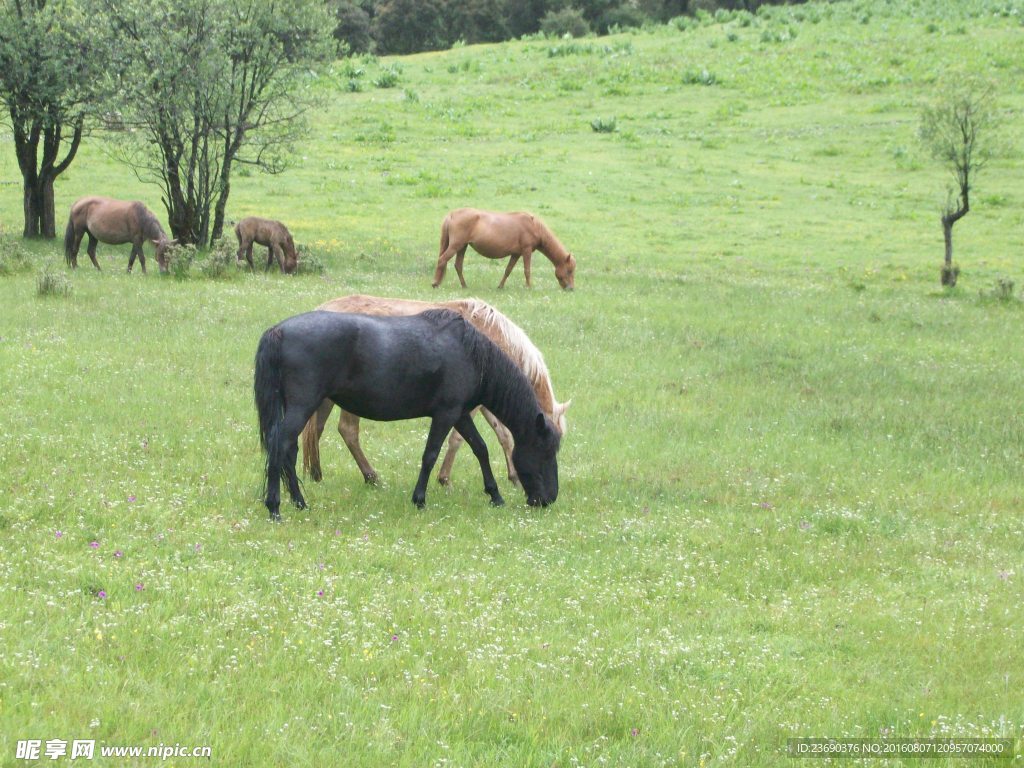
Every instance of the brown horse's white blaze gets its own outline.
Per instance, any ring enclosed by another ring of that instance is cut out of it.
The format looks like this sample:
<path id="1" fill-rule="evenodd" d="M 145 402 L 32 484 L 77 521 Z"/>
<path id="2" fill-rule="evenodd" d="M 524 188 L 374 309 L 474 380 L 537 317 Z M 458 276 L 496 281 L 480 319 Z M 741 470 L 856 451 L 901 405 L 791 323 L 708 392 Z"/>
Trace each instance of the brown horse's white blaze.
<path id="1" fill-rule="evenodd" d="M 90 196 L 77 200 L 71 207 L 64 243 L 66 262 L 77 269 L 77 258 L 82 238 L 89 234 L 87 252 L 95 267 L 100 269 L 96 256 L 97 242 L 115 245 L 131 243 L 132 247 L 128 267 L 130 273 L 137 257 L 145 274 L 146 268 L 143 244 L 147 239 L 155 245 L 157 259 L 161 273 L 168 270 L 167 249 L 179 241 L 168 239 L 156 216 L 140 201 L 125 201 L 99 196 Z"/>
<path id="2" fill-rule="evenodd" d="M 319 306 L 320 310 L 385 316 L 414 315 L 430 309 L 449 309 L 461 315 L 499 347 L 524 373 L 532 386 L 542 410 L 551 420 L 560 436 L 568 430 L 565 414 L 571 402 L 559 403 L 555 398 L 549 373 L 541 353 L 522 330 L 504 315 L 478 298 L 435 303 L 360 295 L 352 295 L 334 299 Z M 306 472 L 315 482 L 322 479 L 318 444 L 335 403 L 325 399 L 307 423 L 302 433 L 303 463 Z M 337 427 L 367 483 L 377 482 L 378 474 L 362 451 L 359 441 L 359 418 L 342 410 Z M 513 441 L 510 432 L 485 408 L 480 408 L 485 418 L 495 431 L 505 454 L 510 481 L 518 485 L 518 478 L 512 460 Z M 448 484 L 456 453 L 464 440 L 454 429 L 449 438 L 448 448 L 438 474 L 438 482 Z"/>
<path id="3" fill-rule="evenodd" d="M 522 257 L 527 288 L 531 286 L 531 261 L 534 250 L 540 251 L 553 263 L 560 287 L 573 290 L 576 261 L 547 226 L 538 217 L 526 212 L 499 213 L 470 208 L 463 208 L 449 212 L 442 224 L 439 256 L 432 285 L 436 288 L 443 280 L 448 262 L 454 257 L 456 270 L 462 287 L 466 287 L 462 267 L 467 246 L 487 258 L 498 259 L 511 257 L 498 287 L 502 289 L 518 260 Z"/>
<path id="4" fill-rule="evenodd" d="M 250 269 L 254 269 L 252 251 L 254 243 L 268 247 L 268 258 L 265 271 L 269 270 L 271 263 L 276 259 L 281 271 L 287 275 L 295 272 L 299 257 L 291 234 L 283 222 L 257 217 L 248 217 L 239 221 L 234 228 L 239 244 L 235 262 L 240 264 L 244 255 Z"/>

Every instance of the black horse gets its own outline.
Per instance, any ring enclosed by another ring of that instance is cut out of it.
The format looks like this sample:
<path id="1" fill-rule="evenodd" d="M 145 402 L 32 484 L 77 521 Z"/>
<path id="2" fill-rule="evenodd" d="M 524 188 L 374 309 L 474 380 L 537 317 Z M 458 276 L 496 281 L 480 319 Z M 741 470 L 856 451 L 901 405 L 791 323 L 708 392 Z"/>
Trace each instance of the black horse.
<path id="1" fill-rule="evenodd" d="M 488 451 L 469 414 L 477 405 L 484 405 L 508 427 L 514 438 L 513 460 L 529 504 L 546 506 L 558 498 L 557 453 L 560 437 L 540 406 L 528 379 L 500 349 L 458 314 L 447 310 L 433 310 L 409 317 L 384 317 L 317 311 L 292 317 L 265 331 L 256 352 L 254 386 L 262 446 L 266 454 L 266 505 L 273 520 L 280 519 L 280 482 L 282 470 L 293 502 L 301 509 L 305 507 L 296 472 L 297 438 L 307 421 L 326 397 L 358 417 L 386 421 L 430 416 L 431 423 L 412 500 L 420 508 L 424 507 L 429 476 L 448 433 L 454 426 L 471 447 L 481 466 L 485 489 L 495 506 L 504 503 L 489 465 Z"/>

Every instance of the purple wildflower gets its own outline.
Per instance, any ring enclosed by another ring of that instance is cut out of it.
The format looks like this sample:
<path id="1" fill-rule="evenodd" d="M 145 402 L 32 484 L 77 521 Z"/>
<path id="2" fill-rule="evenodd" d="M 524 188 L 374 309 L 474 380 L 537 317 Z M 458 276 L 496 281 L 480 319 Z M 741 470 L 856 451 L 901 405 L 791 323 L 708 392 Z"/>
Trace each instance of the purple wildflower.
<path id="1" fill-rule="evenodd" d="M 55 538 L 58 539 L 62 538 L 64 534 L 63 533 L 63 532 L 59 530 L 55 530 Z"/>
<path id="2" fill-rule="evenodd" d="M 144 587 L 143 583 L 136 583 L 135 586 L 135 591 L 140 592 L 144 590 Z"/>
<path id="3" fill-rule="evenodd" d="M 91 541 L 89 546 L 93 549 L 97 549 L 100 547 L 100 543 L 96 540 L 92 540 L 94 541 Z"/>
<path id="4" fill-rule="evenodd" d="M 97 592 L 97 597 L 101 599 L 106 599 L 107 595 L 106 591 L 101 589 Z"/>
<path id="5" fill-rule="evenodd" d="M 127 501 L 130 503 L 135 503 L 136 499 L 137 498 L 135 494 L 131 494 L 127 497 Z"/>
<path id="6" fill-rule="evenodd" d="M 114 552 L 114 557 L 119 558 L 123 557 L 123 551 L 119 549 Z"/>

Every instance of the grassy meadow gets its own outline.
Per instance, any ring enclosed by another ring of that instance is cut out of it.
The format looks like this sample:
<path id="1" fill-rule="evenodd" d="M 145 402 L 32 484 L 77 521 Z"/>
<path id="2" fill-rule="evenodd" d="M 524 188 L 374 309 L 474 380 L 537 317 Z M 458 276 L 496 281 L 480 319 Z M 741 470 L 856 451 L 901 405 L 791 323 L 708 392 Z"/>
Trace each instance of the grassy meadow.
<path id="1" fill-rule="evenodd" d="M 102 268 L 65 271 L 60 242 L 22 243 L 20 181 L 9 133 L 0 132 L 0 625 L 0 765 L 15 764 L 19 739 L 96 739 L 98 766 L 151 763 L 99 756 L 100 745 L 210 745 L 213 765 L 480 766 L 785 766 L 788 737 L 1015 737 L 1016 758 L 969 765 L 1024 763 L 1024 344 L 1024 166 L 1018 129 L 1024 104 L 1024 4 L 1020 0 L 860 1 L 781 8 L 583 40 L 530 40 L 398 58 L 338 61 L 312 82 L 323 103 L 285 175 L 236 175 L 228 214 L 278 217 L 325 267 L 323 274 L 206 276 L 195 265 L 186 279 L 126 273 L 128 249 L 100 245 Z M 270 524 L 260 498 L 262 462 L 252 401 L 252 363 L 259 334 L 278 320 L 353 291 L 422 299 L 478 296 L 512 317 L 544 352 L 559 400 L 572 398 L 556 505 L 534 510 L 506 481 L 497 442 L 486 432 L 506 507 L 490 508 L 469 450 L 458 458 L 450 489 L 432 483 L 424 511 L 409 503 L 428 423 L 363 424 L 363 446 L 383 481 L 367 487 L 332 426 L 322 442 L 324 482 L 304 484 L 309 510 L 282 505 L 283 524 Z M 918 146 L 919 108 L 961 71 L 991 78 L 1002 119 L 998 152 L 976 181 L 971 212 L 954 229 L 960 285 L 939 289 L 946 172 Z M 538 254 L 529 291 L 519 268 L 498 292 L 503 265 L 467 253 L 463 291 L 452 268 L 440 289 L 430 289 L 442 216 L 459 205 L 537 212 L 577 256 L 576 292 L 560 292 L 550 264 Z M 73 199 L 91 193 L 143 199 L 164 218 L 158 191 L 109 159 L 95 135 L 56 187 L 60 226 Z M 68 295 L 38 295 L 45 269 L 70 281 Z M 1011 296 L 999 298 L 998 281 L 1015 281 Z"/>

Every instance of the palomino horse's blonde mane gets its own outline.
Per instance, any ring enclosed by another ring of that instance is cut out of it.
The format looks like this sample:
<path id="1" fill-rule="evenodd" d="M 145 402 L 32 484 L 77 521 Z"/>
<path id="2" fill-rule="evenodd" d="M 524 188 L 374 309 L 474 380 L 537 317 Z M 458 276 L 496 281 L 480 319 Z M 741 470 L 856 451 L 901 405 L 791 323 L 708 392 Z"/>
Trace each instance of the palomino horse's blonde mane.
<path id="1" fill-rule="evenodd" d="M 521 328 L 494 307 L 479 299 L 468 299 L 439 302 L 437 305 L 452 309 L 465 317 L 502 348 L 508 354 L 527 377 L 535 390 L 542 388 L 549 399 L 549 403 L 540 403 L 545 409 L 550 408 L 552 413 L 557 417 L 557 427 L 560 433 L 565 433 L 567 426 L 563 409 L 555 398 L 549 372 L 542 354 Z"/>
<path id="2" fill-rule="evenodd" d="M 524 373 L 537 394 L 542 408 L 551 415 L 560 434 L 565 434 L 567 427 L 565 413 L 571 401 L 559 403 L 555 398 L 549 372 L 542 354 L 520 327 L 494 307 L 479 299 L 473 298 L 436 302 L 378 297 L 359 294 L 355 294 L 323 302 L 317 309 L 344 312 L 352 312 L 375 315 L 392 313 L 383 310 L 391 309 L 396 314 L 415 314 L 431 308 L 447 308 L 463 316 L 501 348 Z"/>

